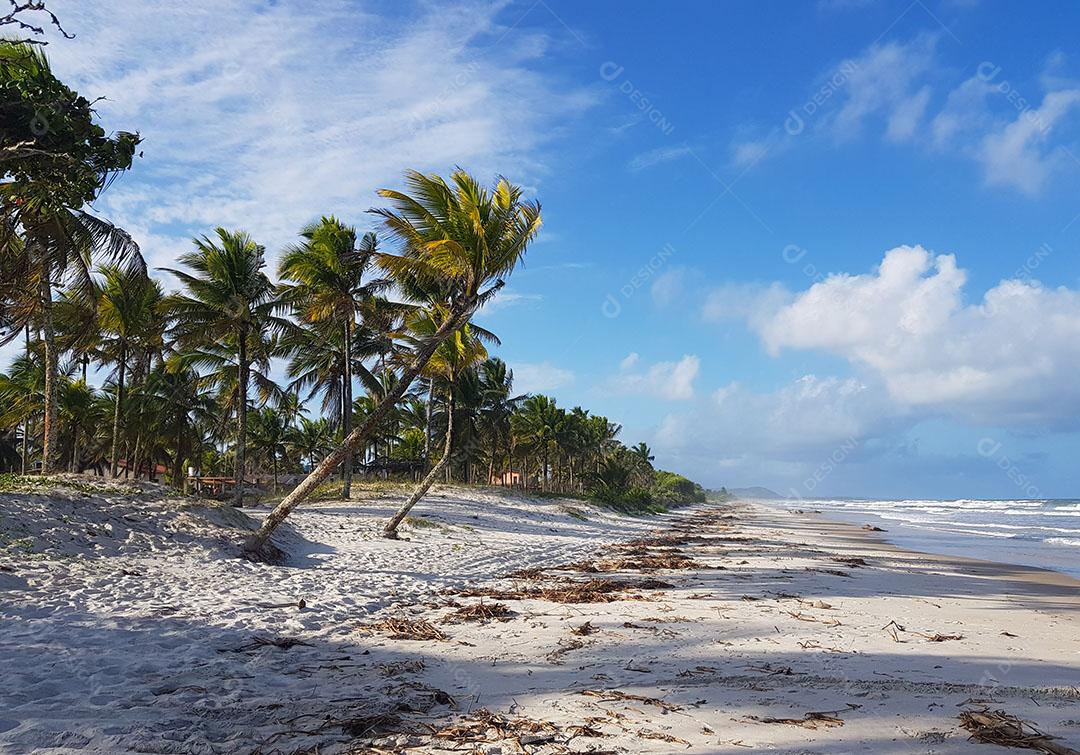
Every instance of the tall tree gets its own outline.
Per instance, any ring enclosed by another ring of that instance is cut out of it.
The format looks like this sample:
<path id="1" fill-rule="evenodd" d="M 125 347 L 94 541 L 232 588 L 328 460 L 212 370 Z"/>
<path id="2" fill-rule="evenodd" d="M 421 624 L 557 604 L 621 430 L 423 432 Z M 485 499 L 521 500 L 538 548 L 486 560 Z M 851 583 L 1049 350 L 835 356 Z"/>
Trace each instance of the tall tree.
<path id="1" fill-rule="evenodd" d="M 184 286 L 187 292 L 170 297 L 167 307 L 172 318 L 175 338 L 180 347 L 219 347 L 234 349 L 237 369 L 235 412 L 237 419 L 234 479 L 234 504 L 243 506 L 248 400 L 252 342 L 261 347 L 266 331 L 281 325 L 273 312 L 278 305 L 273 285 L 264 272 L 266 251 L 244 231 L 231 231 L 218 227 L 215 240 L 205 236 L 195 240 L 195 249 L 178 259 L 188 270 L 168 269 Z"/>
<path id="2" fill-rule="evenodd" d="M 381 218 L 387 234 L 401 245 L 400 254 L 380 253 L 376 261 L 388 272 L 405 295 L 421 302 L 437 296 L 447 304 L 448 316 L 435 333 L 417 350 L 395 387 L 364 422 L 272 511 L 255 535 L 244 543 L 246 553 L 260 555 L 274 530 L 351 453 L 363 444 L 416 378 L 438 347 L 468 322 L 476 308 L 495 295 L 521 259 L 541 227 L 540 203 L 523 199 L 522 190 L 501 177 L 491 192 L 485 189 L 470 175 L 460 170 L 451 175 L 451 186 L 439 176 L 428 176 L 412 170 L 405 178 L 409 193 L 385 189 L 379 192 L 393 207 L 373 211 Z"/>
<path id="3" fill-rule="evenodd" d="M 116 394 L 112 424 L 112 436 L 110 456 L 110 475 L 116 478 L 118 471 L 122 420 L 125 407 L 127 371 L 135 349 L 154 340 L 157 335 L 154 328 L 162 302 L 162 292 L 159 284 L 147 276 L 144 270 L 119 268 L 113 264 L 100 269 L 103 279 L 97 307 L 100 338 L 97 349 L 101 361 L 114 367 Z M 131 458 L 126 462 L 131 468 Z"/>
<path id="4" fill-rule="evenodd" d="M 39 47 L 0 40 L 0 146 L 2 179 L 0 183 L 0 254 L 6 275 L 18 274 L 21 302 L 7 319 L 8 340 L 33 317 L 43 336 L 45 362 L 42 471 L 51 472 L 55 455 L 59 356 L 54 322 L 53 301 L 55 286 L 66 283 L 90 298 L 94 263 L 103 259 L 143 266 L 139 250 L 129 235 L 85 209 L 116 176 L 130 168 L 140 139 L 137 134 L 123 132 L 111 137 L 95 122 L 92 104 L 59 81 L 53 74 L 47 59 Z"/>
<path id="5" fill-rule="evenodd" d="M 368 276 L 378 249 L 375 233 L 366 233 L 358 243 L 355 229 L 331 217 L 323 217 L 320 222 L 309 225 L 301 231 L 302 242 L 287 249 L 279 266 L 279 277 L 292 283 L 281 286 L 282 298 L 291 304 L 302 321 L 318 326 L 333 328 L 341 332 L 341 377 L 340 416 L 344 436 L 352 432 L 353 370 L 354 336 L 358 317 L 378 294 L 390 286 L 390 280 Z M 346 452 L 343 468 L 343 498 L 350 498 L 353 455 L 351 451 Z"/>

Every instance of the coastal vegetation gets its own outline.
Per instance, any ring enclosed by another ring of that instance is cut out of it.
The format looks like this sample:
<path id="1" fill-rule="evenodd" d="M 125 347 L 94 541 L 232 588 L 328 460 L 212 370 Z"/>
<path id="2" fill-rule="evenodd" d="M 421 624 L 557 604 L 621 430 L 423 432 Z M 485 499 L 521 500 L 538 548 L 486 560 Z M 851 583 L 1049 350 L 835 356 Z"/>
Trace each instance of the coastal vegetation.
<path id="1" fill-rule="evenodd" d="M 150 271 L 132 237 L 88 208 L 136 160 L 138 133 L 107 135 L 89 102 L 55 78 L 39 45 L 0 43 L 4 163 L 0 194 L 0 339 L 20 344 L 20 354 L 0 377 L 0 472 L 91 472 L 109 477 L 149 477 L 185 490 L 210 479 L 237 504 L 289 488 L 246 547 L 257 554 L 280 522 L 330 478 L 340 479 L 340 497 L 349 498 L 354 476 L 411 481 L 416 487 L 384 530 L 388 537 L 436 482 L 498 484 L 543 495 L 580 496 L 626 511 L 646 511 L 704 499 L 704 490 L 683 476 L 654 468 L 652 451 L 643 442 L 631 447 L 619 441 L 620 425 L 583 407 L 563 408 L 549 395 L 516 395 L 512 368 L 492 353 L 500 338 L 473 321 L 478 310 L 499 293 L 542 228 L 541 204 L 503 176 L 489 187 L 459 168 L 448 179 L 407 170 L 401 188 L 378 191 L 386 206 L 370 210 L 379 227 L 368 233 L 330 215 L 299 229 L 296 241 L 280 250 L 275 270 L 255 233 L 220 227 L 202 236 L 170 267 Z"/>

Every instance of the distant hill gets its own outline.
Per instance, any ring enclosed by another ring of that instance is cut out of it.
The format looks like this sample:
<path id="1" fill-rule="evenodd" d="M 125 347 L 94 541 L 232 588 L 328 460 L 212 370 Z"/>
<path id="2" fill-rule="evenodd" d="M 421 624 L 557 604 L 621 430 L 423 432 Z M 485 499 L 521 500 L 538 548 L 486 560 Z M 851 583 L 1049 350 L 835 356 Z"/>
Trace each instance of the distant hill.
<path id="1" fill-rule="evenodd" d="M 728 492 L 732 498 L 774 499 L 784 499 L 786 496 L 780 494 L 770 489 L 764 487 L 756 486 L 757 487 L 737 488 L 729 489 Z"/>

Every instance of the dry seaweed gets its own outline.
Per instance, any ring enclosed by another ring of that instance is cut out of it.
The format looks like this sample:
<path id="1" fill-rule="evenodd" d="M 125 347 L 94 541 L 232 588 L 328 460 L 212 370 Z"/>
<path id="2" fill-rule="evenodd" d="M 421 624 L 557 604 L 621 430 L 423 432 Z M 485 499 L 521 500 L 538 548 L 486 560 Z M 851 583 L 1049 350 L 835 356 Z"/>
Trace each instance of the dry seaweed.
<path id="1" fill-rule="evenodd" d="M 1032 724 L 1002 710 L 992 711 L 988 709 L 964 711 L 960 713 L 960 726 L 970 733 L 969 741 L 996 744 L 1001 746 L 1035 750 L 1052 755 L 1080 755 L 1078 751 L 1057 743 L 1054 738 L 1040 731 Z"/>
<path id="2" fill-rule="evenodd" d="M 423 641 L 427 640 L 444 641 L 448 638 L 444 633 L 428 621 L 420 619 L 394 618 L 388 618 L 378 622 L 360 626 L 361 631 L 377 632 L 384 635 L 390 639 Z"/>
<path id="3" fill-rule="evenodd" d="M 581 625 L 570 630 L 572 634 L 580 636 L 588 636 L 600 630 L 589 621 L 587 621 Z"/>
<path id="4" fill-rule="evenodd" d="M 452 622 L 465 621 L 480 621 L 484 622 L 494 620 L 505 622 L 510 620 L 515 614 L 509 607 L 502 603 L 485 603 L 481 600 L 480 602 L 459 608 L 445 617 L 444 621 Z"/>
<path id="5" fill-rule="evenodd" d="M 809 729 L 827 728 L 843 726 L 845 722 L 839 716 L 839 714 L 860 708 L 860 705 L 849 703 L 846 708 L 832 711 L 814 711 L 806 713 L 802 718 L 783 718 L 748 716 L 749 719 L 762 723 L 791 725 Z"/>
<path id="6" fill-rule="evenodd" d="M 595 689 L 593 690 L 583 690 L 578 694 L 596 698 L 604 702 L 638 702 L 656 707 L 666 713 L 681 710 L 681 707 L 657 698 L 653 698 L 634 694 L 625 693 L 619 690 L 611 689 Z"/>

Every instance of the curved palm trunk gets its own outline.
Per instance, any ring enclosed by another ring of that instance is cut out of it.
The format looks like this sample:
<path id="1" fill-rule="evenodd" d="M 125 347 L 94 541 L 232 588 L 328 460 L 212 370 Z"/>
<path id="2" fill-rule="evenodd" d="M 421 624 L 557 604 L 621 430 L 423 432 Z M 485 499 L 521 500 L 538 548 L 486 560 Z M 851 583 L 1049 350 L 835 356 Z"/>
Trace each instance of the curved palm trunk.
<path id="1" fill-rule="evenodd" d="M 454 408 L 453 387 L 451 381 L 451 386 L 448 392 L 448 414 L 444 453 L 438 463 L 425 477 L 417 488 L 409 498 L 387 523 L 382 533 L 385 538 L 398 539 L 397 528 L 411 510 L 428 492 L 441 472 L 449 466 L 452 455 L 453 422 Z"/>
<path id="2" fill-rule="evenodd" d="M 237 402 L 238 436 L 237 440 L 234 479 L 234 491 L 233 506 L 243 507 L 244 480 L 246 449 L 248 367 L 247 357 L 246 328 L 241 331 L 238 353 L 238 395 Z"/>
<path id="3" fill-rule="evenodd" d="M 126 349 L 126 344 L 122 344 L 117 369 L 117 396 L 115 404 L 112 431 L 110 474 L 111 478 L 116 478 L 118 473 L 118 460 L 121 414 L 125 391 Z M 130 465 L 130 458 L 127 463 Z"/>
<path id="4" fill-rule="evenodd" d="M 56 453 L 57 427 L 58 357 L 53 318 L 50 272 L 47 266 L 43 266 L 41 283 L 42 325 L 45 356 L 45 371 L 42 468 L 42 474 L 48 474 L 53 471 L 53 464 Z"/>
<path id="5" fill-rule="evenodd" d="M 425 466 L 430 465 L 431 428 L 434 398 L 434 378 L 429 382 L 428 400 L 426 410 L 425 439 L 424 442 L 424 460 Z"/>
<path id="6" fill-rule="evenodd" d="M 395 387 L 385 395 L 378 405 L 359 428 L 354 429 L 345 439 L 343 443 L 325 458 L 291 493 L 284 498 L 266 518 L 258 531 L 244 542 L 243 551 L 250 555 L 261 555 L 271 535 L 299 504 L 308 497 L 334 470 L 350 452 L 368 442 L 372 434 L 427 364 L 436 349 L 467 322 L 475 308 L 473 304 L 455 310 L 424 346 L 418 351 L 412 364 L 402 375 Z"/>
<path id="7" fill-rule="evenodd" d="M 352 429 L 352 376 L 351 353 L 352 325 L 351 320 L 346 322 L 344 329 L 344 355 L 343 396 L 342 419 L 344 436 L 348 437 Z M 345 455 L 342 478 L 343 482 L 343 498 L 347 500 L 350 498 L 354 455 L 350 448 Z M 275 480 L 275 492 L 277 487 Z"/>

